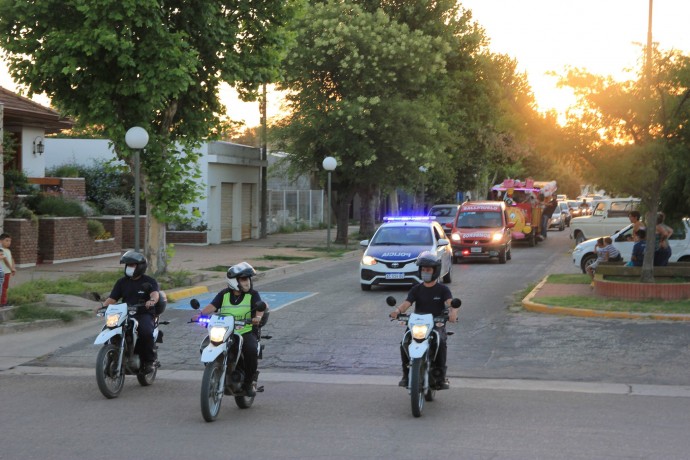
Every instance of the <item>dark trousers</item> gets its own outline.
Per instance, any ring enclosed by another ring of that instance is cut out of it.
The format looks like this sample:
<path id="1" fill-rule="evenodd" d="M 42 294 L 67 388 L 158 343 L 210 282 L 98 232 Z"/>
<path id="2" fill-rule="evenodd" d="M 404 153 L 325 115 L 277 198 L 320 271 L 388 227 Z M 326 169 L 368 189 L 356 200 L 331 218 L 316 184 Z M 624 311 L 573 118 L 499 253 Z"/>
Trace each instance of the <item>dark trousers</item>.
<path id="1" fill-rule="evenodd" d="M 135 316 L 139 324 L 138 327 L 138 339 L 136 349 L 141 359 L 142 363 L 147 363 L 154 362 L 156 358 L 154 351 L 154 341 L 153 334 L 155 326 L 154 325 L 154 318 L 152 314 L 148 313 L 140 313 Z"/>
<path id="2" fill-rule="evenodd" d="M 258 367 L 258 352 L 259 340 L 255 331 L 251 331 L 242 335 L 243 341 L 242 351 L 245 374 L 245 381 L 247 384 L 252 381 Z"/>
<path id="3" fill-rule="evenodd" d="M 434 330 L 439 332 L 440 339 L 440 343 L 438 346 L 438 351 L 436 355 L 436 358 L 433 362 L 433 367 L 442 370 L 441 380 L 445 378 L 447 368 L 446 364 L 447 352 L 447 335 L 445 327 L 439 328 L 435 326 Z M 410 343 L 411 337 L 408 330 L 402 343 L 400 348 L 402 365 L 403 375 L 407 377 L 409 370 L 409 358 L 407 352 L 407 347 Z"/>

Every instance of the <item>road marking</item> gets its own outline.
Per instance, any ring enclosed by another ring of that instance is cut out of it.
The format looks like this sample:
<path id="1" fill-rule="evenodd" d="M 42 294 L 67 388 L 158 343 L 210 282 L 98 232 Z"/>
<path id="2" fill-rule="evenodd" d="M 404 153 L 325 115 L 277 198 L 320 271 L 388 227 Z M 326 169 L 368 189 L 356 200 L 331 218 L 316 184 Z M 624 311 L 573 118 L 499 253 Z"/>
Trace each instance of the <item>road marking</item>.
<path id="1" fill-rule="evenodd" d="M 491 379 L 450 377 L 451 385 L 449 392 L 466 389 L 474 389 L 504 391 L 539 391 L 636 396 L 674 397 L 690 398 L 690 386 L 610 383 L 513 379 Z M 398 375 L 384 375 L 320 374 L 316 373 L 282 372 L 261 369 L 261 381 L 277 383 L 300 383 L 338 385 L 368 385 L 397 387 Z M 17 367 L 0 372 L 1 375 L 68 377 L 84 377 L 93 378 L 93 368 L 21 366 Z M 184 381 L 202 381 L 203 370 L 158 370 L 157 379 Z"/>
<path id="2" fill-rule="evenodd" d="M 271 311 L 275 311 L 299 301 L 304 300 L 319 293 L 314 292 L 260 292 L 262 298 L 269 306 Z M 189 303 L 192 297 L 180 298 L 174 302 L 168 304 L 168 307 L 179 310 L 191 310 Z M 205 293 L 195 297 L 199 302 L 202 308 L 211 302 L 217 293 Z"/>

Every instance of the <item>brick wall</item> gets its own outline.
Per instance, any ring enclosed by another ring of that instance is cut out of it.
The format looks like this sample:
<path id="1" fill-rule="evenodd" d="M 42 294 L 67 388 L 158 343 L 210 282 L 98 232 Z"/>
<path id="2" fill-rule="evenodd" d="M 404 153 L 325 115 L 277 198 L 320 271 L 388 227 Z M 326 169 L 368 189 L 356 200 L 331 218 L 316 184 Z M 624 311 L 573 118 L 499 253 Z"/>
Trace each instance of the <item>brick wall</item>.
<path id="1" fill-rule="evenodd" d="M 135 218 L 134 214 L 129 216 L 121 216 L 122 220 L 122 248 L 134 248 L 134 228 Z M 146 216 L 140 216 L 139 233 L 140 234 L 139 241 L 140 248 L 143 248 L 145 244 L 146 230 Z"/>
<path id="2" fill-rule="evenodd" d="M 61 183 L 62 195 L 67 198 L 76 199 L 81 201 L 85 201 L 86 197 L 85 184 L 85 178 L 61 178 Z"/>
<path id="3" fill-rule="evenodd" d="M 187 231 L 166 231 L 166 243 L 187 244 L 207 244 L 207 232 Z"/>
<path id="4" fill-rule="evenodd" d="M 594 293 L 601 296 L 629 300 L 644 300 L 648 299 L 671 300 L 677 300 L 690 299 L 690 283 L 641 283 L 629 282 L 629 283 L 595 279 Z"/>
<path id="5" fill-rule="evenodd" d="M 38 222 L 24 219 L 13 219 L 9 218 L 4 220 L 4 232 L 9 233 L 12 237 L 12 244 L 10 248 L 16 265 L 19 267 L 27 267 L 36 265 L 38 252 L 38 231 L 39 227 Z"/>
<path id="6" fill-rule="evenodd" d="M 38 249 L 39 255 L 39 263 L 53 263 L 110 254 L 121 254 L 121 242 L 113 238 L 109 240 L 95 241 L 89 236 L 86 223 L 87 219 L 79 217 L 44 217 L 39 219 L 39 229 L 38 233 L 39 239 Z"/>

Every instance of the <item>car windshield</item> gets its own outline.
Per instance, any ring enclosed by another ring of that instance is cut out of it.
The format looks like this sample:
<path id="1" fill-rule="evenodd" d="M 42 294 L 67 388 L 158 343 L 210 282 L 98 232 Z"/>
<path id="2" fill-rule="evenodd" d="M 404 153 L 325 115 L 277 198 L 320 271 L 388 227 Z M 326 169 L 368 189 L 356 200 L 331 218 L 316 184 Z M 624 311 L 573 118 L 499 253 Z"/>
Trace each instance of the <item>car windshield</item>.
<path id="1" fill-rule="evenodd" d="M 373 238 L 371 244 L 376 246 L 387 245 L 416 246 L 427 245 L 431 245 L 433 241 L 430 227 L 398 226 L 384 227 L 380 228 Z"/>
<path id="2" fill-rule="evenodd" d="M 476 228 L 494 228 L 502 226 L 501 212 L 462 212 L 458 217 L 456 226 L 459 228 L 469 229 Z"/>

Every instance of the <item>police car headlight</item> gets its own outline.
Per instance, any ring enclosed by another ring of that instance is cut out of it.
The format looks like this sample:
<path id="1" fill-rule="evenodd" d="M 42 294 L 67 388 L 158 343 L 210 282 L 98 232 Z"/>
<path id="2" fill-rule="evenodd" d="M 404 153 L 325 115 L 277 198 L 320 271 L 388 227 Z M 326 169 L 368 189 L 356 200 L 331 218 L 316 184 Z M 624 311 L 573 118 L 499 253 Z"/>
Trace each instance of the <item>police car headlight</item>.
<path id="1" fill-rule="evenodd" d="M 213 326 L 209 332 L 209 338 L 212 343 L 217 344 L 222 342 L 228 329 L 227 327 Z"/>
<path id="2" fill-rule="evenodd" d="M 503 233 L 501 232 L 497 232 L 493 234 L 492 239 L 494 242 L 498 242 L 502 240 L 503 238 Z"/>
<path id="3" fill-rule="evenodd" d="M 461 235 L 456 233 L 453 233 L 451 236 L 451 240 L 453 241 L 460 242 L 461 240 Z"/>
<path id="4" fill-rule="evenodd" d="M 427 334 L 428 329 L 429 329 L 428 325 L 424 324 L 416 324 L 418 325 L 413 325 L 411 329 L 413 339 L 418 340 L 424 340 Z"/>
<path id="5" fill-rule="evenodd" d="M 370 256 L 364 256 L 362 259 L 362 264 L 364 265 L 368 265 L 368 266 L 377 264 L 377 262 L 375 258 Z"/>

